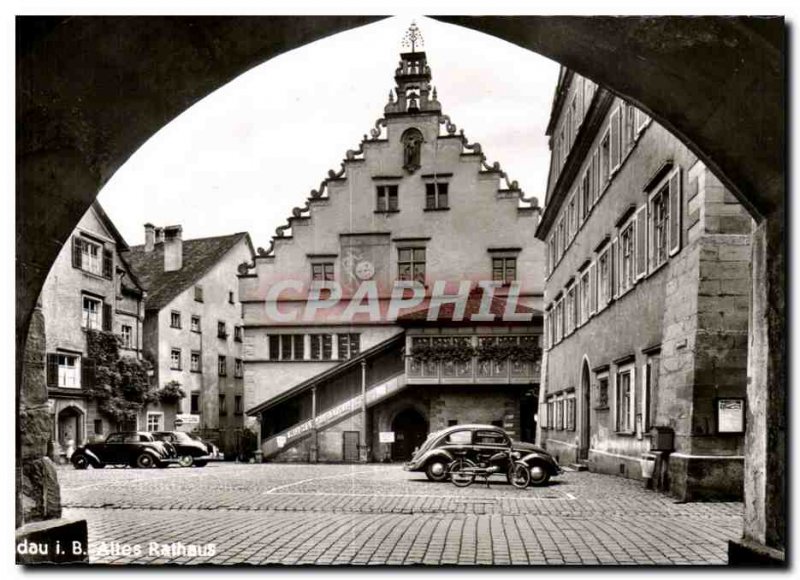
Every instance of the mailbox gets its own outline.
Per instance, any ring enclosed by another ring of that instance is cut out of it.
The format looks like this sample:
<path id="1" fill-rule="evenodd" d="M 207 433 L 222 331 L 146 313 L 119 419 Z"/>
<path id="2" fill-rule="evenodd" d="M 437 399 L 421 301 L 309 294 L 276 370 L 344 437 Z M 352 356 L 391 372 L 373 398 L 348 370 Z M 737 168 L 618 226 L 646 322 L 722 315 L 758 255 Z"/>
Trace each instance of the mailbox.
<path id="1" fill-rule="evenodd" d="M 669 452 L 674 450 L 674 431 L 671 427 L 661 426 L 654 426 L 651 430 L 651 450 L 656 451 L 665 451 Z"/>

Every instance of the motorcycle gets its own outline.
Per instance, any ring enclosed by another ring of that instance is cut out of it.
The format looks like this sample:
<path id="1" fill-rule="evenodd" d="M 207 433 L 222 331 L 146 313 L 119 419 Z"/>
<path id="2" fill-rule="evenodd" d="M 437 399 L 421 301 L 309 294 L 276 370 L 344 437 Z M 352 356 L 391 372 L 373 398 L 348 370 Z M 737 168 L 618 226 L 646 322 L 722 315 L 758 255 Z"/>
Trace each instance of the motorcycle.
<path id="1" fill-rule="evenodd" d="M 489 480 L 492 475 L 507 473 L 509 482 L 516 488 L 523 489 L 529 485 L 531 477 L 530 468 L 520 460 L 521 454 L 510 447 L 488 457 L 485 461 L 476 464 L 462 455 L 451 463 L 448 469 L 451 482 L 458 487 L 466 487 L 472 484 L 477 477 L 483 477 L 487 488 L 489 487 Z"/>

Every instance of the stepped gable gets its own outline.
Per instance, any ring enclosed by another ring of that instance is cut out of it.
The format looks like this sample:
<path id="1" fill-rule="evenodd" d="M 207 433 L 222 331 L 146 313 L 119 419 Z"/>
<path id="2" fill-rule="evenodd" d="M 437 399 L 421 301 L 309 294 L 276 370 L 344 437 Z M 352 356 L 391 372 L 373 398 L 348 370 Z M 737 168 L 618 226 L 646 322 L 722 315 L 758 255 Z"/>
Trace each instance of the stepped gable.
<path id="1" fill-rule="evenodd" d="M 505 181 L 506 188 L 499 188 L 498 193 L 520 198 L 520 211 L 541 211 L 537 197 L 526 197 L 516 180 L 511 180 L 498 162 L 489 163 L 480 143 L 470 143 L 463 129 L 459 130 L 448 115 L 443 114 L 436 87 L 431 84 L 432 76 L 425 52 L 415 50 L 422 41 L 417 29 L 416 41 L 408 41 L 412 51 L 400 53 L 400 60 L 395 72 L 395 88 L 389 92 L 388 101 L 384 108 L 384 116 L 376 120 L 369 133 L 364 135 L 357 149 L 348 150 L 337 171 L 331 169 L 316 189 L 312 189 L 304 205 L 295 207 L 284 225 L 278 227 L 267 248 L 257 247 L 256 259 L 273 258 L 277 240 L 290 240 L 293 223 L 311 218 L 311 207 L 316 201 L 330 199 L 329 183 L 347 180 L 348 165 L 364 161 L 369 145 L 386 141 L 387 119 L 420 116 L 437 116 L 440 129 L 439 139 L 459 139 L 462 146 L 462 155 L 478 157 L 480 161 L 479 174 L 496 174 Z M 254 262 L 240 264 L 239 273 L 245 277 L 255 266 Z"/>

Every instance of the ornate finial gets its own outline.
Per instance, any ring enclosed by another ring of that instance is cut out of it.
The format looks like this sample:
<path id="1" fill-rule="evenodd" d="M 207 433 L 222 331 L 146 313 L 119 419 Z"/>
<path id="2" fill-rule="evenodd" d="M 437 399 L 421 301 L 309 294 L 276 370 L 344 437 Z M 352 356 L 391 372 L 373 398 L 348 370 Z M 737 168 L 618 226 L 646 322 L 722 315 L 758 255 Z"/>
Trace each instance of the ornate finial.
<path id="1" fill-rule="evenodd" d="M 412 23 L 404 36 L 401 46 L 411 48 L 411 52 L 415 52 L 417 45 L 424 46 L 424 41 L 421 32 L 413 20 Z"/>
<path id="2" fill-rule="evenodd" d="M 389 90 L 389 103 L 394 103 L 394 95 L 392 90 Z"/>
<path id="3" fill-rule="evenodd" d="M 433 87 L 432 96 L 433 100 L 436 101 L 437 99 L 437 90 L 435 86 Z"/>

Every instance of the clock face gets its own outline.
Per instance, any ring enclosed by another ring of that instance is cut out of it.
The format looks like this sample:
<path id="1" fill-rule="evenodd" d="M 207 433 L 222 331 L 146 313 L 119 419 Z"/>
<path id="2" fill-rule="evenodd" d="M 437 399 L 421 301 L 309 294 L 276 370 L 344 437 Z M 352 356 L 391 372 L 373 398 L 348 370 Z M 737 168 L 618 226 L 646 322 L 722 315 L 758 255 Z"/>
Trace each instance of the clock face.
<path id="1" fill-rule="evenodd" d="M 354 272 L 356 276 L 359 280 L 367 280 L 372 279 L 375 273 L 375 268 L 372 262 L 366 260 L 358 261 L 355 267 Z"/>

